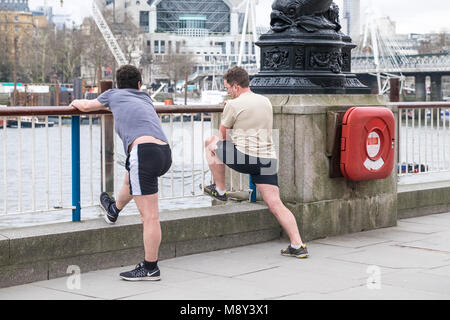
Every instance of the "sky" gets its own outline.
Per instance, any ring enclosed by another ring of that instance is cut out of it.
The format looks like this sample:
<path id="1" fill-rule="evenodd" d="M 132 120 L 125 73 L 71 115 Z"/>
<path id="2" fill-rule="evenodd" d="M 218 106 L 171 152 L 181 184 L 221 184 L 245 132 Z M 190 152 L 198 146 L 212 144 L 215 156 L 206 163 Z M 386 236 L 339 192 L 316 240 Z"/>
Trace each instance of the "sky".
<path id="1" fill-rule="evenodd" d="M 397 33 L 406 34 L 411 33 L 450 32 L 450 1 L 444 0 L 361 0 L 361 21 L 364 22 L 365 9 L 370 1 L 372 2 L 379 16 L 388 16 L 397 23 Z M 53 7 L 54 13 L 61 14 L 72 14 L 73 18 L 77 23 L 81 22 L 83 17 L 90 14 L 90 4 L 92 0 L 64 0 L 64 4 L 61 9 L 60 0 L 46 0 L 47 4 Z M 259 0 L 257 7 L 257 21 L 258 25 L 269 26 L 272 0 Z M 45 0 L 29 0 L 29 7 L 32 9 L 39 5 L 43 5 Z M 343 0 L 335 0 L 342 12 L 342 6 Z"/>

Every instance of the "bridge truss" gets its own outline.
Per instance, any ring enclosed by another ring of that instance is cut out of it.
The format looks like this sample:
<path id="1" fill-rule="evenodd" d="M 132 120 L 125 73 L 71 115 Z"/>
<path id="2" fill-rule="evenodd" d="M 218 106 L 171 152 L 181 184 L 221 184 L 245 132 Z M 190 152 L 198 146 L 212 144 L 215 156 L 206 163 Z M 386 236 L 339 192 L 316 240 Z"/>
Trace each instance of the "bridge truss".
<path id="1" fill-rule="evenodd" d="M 352 72 L 370 74 L 377 77 L 378 88 L 379 94 L 383 94 L 390 90 L 389 83 L 389 79 L 394 78 L 399 78 L 401 82 L 401 89 L 403 89 L 405 84 L 405 78 L 404 74 L 411 73 L 444 72 L 450 72 L 450 53 L 411 55 L 403 45 L 401 39 L 395 36 L 395 32 L 387 26 L 381 24 L 387 22 L 380 19 L 376 12 L 375 8 L 371 1 L 366 11 L 364 34 L 352 58 Z"/>

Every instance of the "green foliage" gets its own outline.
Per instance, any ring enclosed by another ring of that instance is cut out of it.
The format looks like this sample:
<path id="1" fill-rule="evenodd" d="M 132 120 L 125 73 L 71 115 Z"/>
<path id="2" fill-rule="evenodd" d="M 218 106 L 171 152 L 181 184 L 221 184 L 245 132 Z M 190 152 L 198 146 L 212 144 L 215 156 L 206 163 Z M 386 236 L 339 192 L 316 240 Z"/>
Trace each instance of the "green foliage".
<path id="1" fill-rule="evenodd" d="M 0 63 L 0 82 L 10 82 L 13 77 L 13 64 L 6 60 L 1 60 Z"/>
<path id="2" fill-rule="evenodd" d="M 17 81 L 27 83 L 33 82 L 38 83 L 50 82 L 55 73 L 59 82 L 72 82 L 73 78 L 80 75 L 80 69 L 82 48 L 79 40 L 82 36 L 80 30 L 55 30 L 52 25 L 46 28 L 36 28 L 31 32 L 25 36 L 20 37 L 18 41 L 17 64 Z M 13 42 L 7 34 L 1 34 L 1 27 L 0 30 L 0 46 L 9 49 L 0 51 L 0 81 L 13 82 L 14 56 L 14 51 Z"/>

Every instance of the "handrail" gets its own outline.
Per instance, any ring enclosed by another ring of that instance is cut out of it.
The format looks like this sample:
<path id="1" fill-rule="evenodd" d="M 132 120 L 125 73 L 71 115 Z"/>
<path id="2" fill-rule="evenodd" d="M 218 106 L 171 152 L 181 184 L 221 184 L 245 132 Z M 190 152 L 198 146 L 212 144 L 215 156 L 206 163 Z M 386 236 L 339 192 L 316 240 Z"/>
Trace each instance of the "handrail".
<path id="1" fill-rule="evenodd" d="M 71 120 L 71 135 L 72 175 L 71 179 L 72 183 L 72 221 L 81 221 L 81 192 L 80 188 L 81 184 L 80 155 L 81 147 L 80 130 L 81 116 L 85 115 L 90 117 L 90 124 L 92 124 L 92 116 L 98 116 L 111 115 L 110 111 L 105 110 L 89 112 L 85 113 L 71 106 L 40 106 L 34 107 L 10 106 L 8 107 L 0 107 L 0 119 L 17 118 L 29 116 L 33 117 L 40 116 L 44 117 L 53 116 L 60 116 L 59 123 L 62 124 L 61 116 L 68 116 Z M 155 108 L 157 113 L 161 116 L 170 116 L 171 132 L 173 136 L 173 124 L 177 115 L 181 114 L 190 114 L 190 119 L 194 119 L 195 114 L 201 113 L 202 129 L 201 127 L 202 141 L 203 139 L 203 121 L 206 121 L 205 114 L 218 114 L 224 111 L 224 105 L 172 105 L 166 106 L 158 104 Z M 6 134 L 9 129 L 3 124 L 3 128 L 0 132 Z M 6 139 L 2 141 L 5 152 L 0 152 L 6 154 Z M 194 188 L 194 171 L 192 173 L 192 188 Z M 182 115 L 181 120 L 181 129 L 183 129 L 183 121 L 184 117 Z M 7 200 L 5 200 L 5 213 L 8 211 L 6 206 Z M 194 160 L 192 161 L 192 170 L 194 170 Z M 104 149 L 102 152 L 103 156 L 107 153 Z M 7 185 L 7 178 L 2 182 Z M 192 120 L 192 130 L 194 130 L 193 122 Z M 192 156 L 194 153 L 194 149 L 192 149 Z M 183 196 L 185 195 L 183 185 Z M 62 138 L 60 130 L 60 140 Z M 61 149 L 59 154 L 61 159 Z M 104 158 L 102 163 L 106 163 Z M 92 128 L 91 131 L 91 140 L 92 138 Z M 204 182 L 204 173 L 202 173 Z M 173 195 L 173 186 L 172 188 L 172 197 Z M 49 203 L 46 207 L 49 208 Z M 19 167 L 21 162 L 19 160 Z"/>
<path id="2" fill-rule="evenodd" d="M 445 102 L 440 101 L 436 102 L 391 102 L 386 105 L 389 106 L 395 106 L 401 108 L 408 108 L 413 109 L 417 108 L 438 107 L 446 107 L 450 108 L 450 102 Z"/>
<path id="3" fill-rule="evenodd" d="M 36 116 L 59 115 L 73 115 L 106 114 L 111 114 L 111 111 L 103 111 L 83 112 L 73 107 L 38 106 L 34 107 L 4 107 L 0 108 L 0 116 Z M 217 113 L 223 112 L 224 106 L 222 105 L 204 105 L 186 106 L 171 105 L 167 106 L 156 106 L 155 108 L 157 113 L 171 114 L 178 113 L 198 113 L 202 112 Z"/>
<path id="4" fill-rule="evenodd" d="M 449 128 L 448 123 L 450 119 L 448 113 L 450 109 L 450 102 L 418 101 L 420 102 L 392 102 L 387 105 L 398 108 L 398 174 L 399 178 L 406 177 L 412 177 L 418 174 L 426 174 L 432 177 L 439 177 L 439 179 L 448 179 L 450 171 L 450 164 L 448 150 L 448 140 Z"/>
<path id="5" fill-rule="evenodd" d="M 82 112 L 73 107 L 41 106 L 36 106 L 34 107 L 4 107 L 0 108 L 0 116 L 35 116 L 58 115 L 88 115 L 111 114 L 111 111 L 104 111 Z M 223 112 L 224 106 L 222 105 L 196 105 L 192 106 L 186 105 L 169 105 L 165 106 L 155 106 L 156 112 L 165 114 L 186 113 L 197 113 L 202 112 L 219 113 Z M 411 108 L 438 107 L 446 107 L 450 108 L 450 102 L 445 102 L 440 101 L 436 102 L 391 102 L 387 103 L 387 107 Z"/>

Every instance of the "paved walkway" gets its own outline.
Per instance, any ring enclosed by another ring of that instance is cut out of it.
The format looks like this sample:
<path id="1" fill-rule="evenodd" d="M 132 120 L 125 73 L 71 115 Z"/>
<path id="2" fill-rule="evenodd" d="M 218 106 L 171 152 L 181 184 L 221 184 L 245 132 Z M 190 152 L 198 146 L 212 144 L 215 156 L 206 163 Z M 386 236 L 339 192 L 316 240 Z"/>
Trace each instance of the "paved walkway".
<path id="1" fill-rule="evenodd" d="M 310 259 L 300 260 L 279 255 L 279 251 L 286 243 L 278 241 L 176 258 L 160 262 L 162 282 L 127 282 L 120 279 L 117 274 L 134 266 L 84 273 L 80 277 L 72 276 L 8 288 L 0 289 L 0 299 L 145 299 L 186 300 L 287 299 L 450 299 L 450 213 L 445 213 L 399 221 L 397 227 L 388 228 L 317 240 L 309 243 Z"/>

